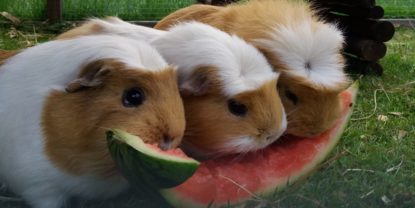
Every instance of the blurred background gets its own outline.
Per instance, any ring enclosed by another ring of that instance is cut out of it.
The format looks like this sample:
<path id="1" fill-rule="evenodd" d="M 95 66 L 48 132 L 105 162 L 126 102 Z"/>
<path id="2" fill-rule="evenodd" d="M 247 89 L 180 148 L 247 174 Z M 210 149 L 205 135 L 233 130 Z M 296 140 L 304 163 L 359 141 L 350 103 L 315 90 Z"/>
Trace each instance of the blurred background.
<path id="1" fill-rule="evenodd" d="M 99 17 L 111 15 L 116 15 L 125 20 L 158 20 L 171 12 L 183 7 L 187 6 L 196 2 L 195 0 L 105 0 L 62 0 L 62 15 L 64 20 L 82 20 L 90 16 Z M 22 19 L 31 20 L 45 20 L 47 17 L 46 0 L 0 0 L 0 11 L 6 11 Z M 385 18 L 411 18 L 415 17 L 415 0 L 377 0 L 375 4 L 382 6 L 385 10 Z"/>

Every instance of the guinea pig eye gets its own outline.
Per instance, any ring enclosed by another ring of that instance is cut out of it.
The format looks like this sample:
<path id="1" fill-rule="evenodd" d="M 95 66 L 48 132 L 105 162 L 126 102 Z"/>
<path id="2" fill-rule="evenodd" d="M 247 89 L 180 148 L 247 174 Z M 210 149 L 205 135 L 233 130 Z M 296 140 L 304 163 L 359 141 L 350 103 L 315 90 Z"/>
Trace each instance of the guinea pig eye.
<path id="1" fill-rule="evenodd" d="M 238 102 L 236 100 L 230 99 L 228 102 L 228 107 L 231 113 L 237 116 L 241 116 L 241 117 L 246 115 L 248 110 L 246 106 L 245 105 Z"/>
<path id="2" fill-rule="evenodd" d="M 290 101 L 291 99 L 291 103 L 292 101 L 295 106 L 298 102 L 298 98 L 295 94 L 288 90 L 285 90 L 285 95 Z"/>
<path id="3" fill-rule="evenodd" d="M 123 95 L 122 102 L 125 107 L 136 107 L 140 105 L 144 102 L 145 98 L 145 96 L 143 90 L 139 88 L 133 88 L 126 90 Z"/>

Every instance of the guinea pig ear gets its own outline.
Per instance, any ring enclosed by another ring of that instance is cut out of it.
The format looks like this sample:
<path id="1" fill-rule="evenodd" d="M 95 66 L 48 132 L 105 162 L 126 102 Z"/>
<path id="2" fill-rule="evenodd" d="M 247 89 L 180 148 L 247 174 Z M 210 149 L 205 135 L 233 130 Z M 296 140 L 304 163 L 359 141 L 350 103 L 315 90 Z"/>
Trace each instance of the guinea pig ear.
<path id="1" fill-rule="evenodd" d="M 209 67 L 201 67 L 193 72 L 187 79 L 183 80 L 181 80 L 179 86 L 181 93 L 185 95 L 189 95 L 200 96 L 205 94 L 217 88 L 219 82 L 218 77 L 214 71 Z"/>
<path id="2" fill-rule="evenodd" d="M 98 60 L 90 63 L 85 66 L 81 71 L 77 79 L 76 79 L 72 81 L 67 85 L 65 91 L 71 93 L 76 92 L 87 88 L 99 86 L 103 83 L 103 78 L 110 73 L 110 72 L 114 67 L 111 60 Z"/>

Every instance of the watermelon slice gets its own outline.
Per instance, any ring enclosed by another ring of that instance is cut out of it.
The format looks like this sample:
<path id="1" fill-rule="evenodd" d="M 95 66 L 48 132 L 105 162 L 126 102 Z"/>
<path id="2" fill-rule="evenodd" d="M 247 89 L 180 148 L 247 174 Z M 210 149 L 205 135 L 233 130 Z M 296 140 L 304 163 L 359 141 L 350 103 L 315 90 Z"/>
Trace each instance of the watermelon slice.
<path id="1" fill-rule="evenodd" d="M 156 189 L 173 187 L 182 183 L 194 174 L 199 165 L 199 162 L 186 156 L 180 149 L 176 149 L 165 151 L 159 149 L 156 145 L 146 144 L 138 137 L 130 134 L 121 130 L 114 129 L 107 132 L 107 136 L 108 146 L 112 157 L 121 171 L 133 187 L 142 187 L 144 186 Z"/>
<path id="2" fill-rule="evenodd" d="M 347 90 L 342 93 L 344 108 L 342 116 L 332 128 L 319 136 L 311 138 L 301 138 L 288 136 L 279 140 L 274 144 L 260 152 L 243 155 L 233 156 L 228 156 L 218 159 L 203 161 L 194 175 L 184 183 L 172 189 L 166 189 L 162 191 L 163 196 L 172 204 L 177 207 L 216 207 L 233 205 L 248 200 L 254 196 L 271 194 L 278 190 L 311 173 L 316 166 L 325 158 L 338 142 L 352 112 L 352 105 L 356 98 L 358 87 L 357 81 Z"/>

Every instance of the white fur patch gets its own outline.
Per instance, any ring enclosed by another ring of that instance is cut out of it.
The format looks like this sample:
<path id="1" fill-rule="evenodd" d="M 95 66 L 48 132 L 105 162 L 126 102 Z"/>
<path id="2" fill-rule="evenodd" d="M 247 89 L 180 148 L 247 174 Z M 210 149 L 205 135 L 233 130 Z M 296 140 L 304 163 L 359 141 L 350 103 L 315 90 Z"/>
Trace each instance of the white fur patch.
<path id="1" fill-rule="evenodd" d="M 196 22 L 188 22 L 179 24 L 169 29 L 167 33 L 152 41 L 154 45 L 165 58 L 169 62 L 177 65 L 179 69 L 180 79 L 185 80 L 190 76 L 194 69 L 204 66 L 212 66 L 218 69 L 218 73 L 224 84 L 224 93 L 230 96 L 246 91 L 254 90 L 260 87 L 266 82 L 278 78 L 279 74 L 274 72 L 263 55 L 253 46 L 247 43 L 239 37 L 232 35 L 232 36 L 211 26 Z"/>
<path id="2" fill-rule="evenodd" d="M 226 154 L 233 153 L 247 153 L 252 151 L 256 151 L 262 149 L 266 147 L 280 137 L 270 140 L 268 140 L 255 138 L 248 136 L 240 136 L 242 137 L 230 139 L 229 141 L 225 142 L 219 150 L 218 153 Z"/>
<path id="3" fill-rule="evenodd" d="M 320 24 L 313 28 L 311 22 L 305 21 L 300 24 L 292 25 L 277 25 L 270 34 L 272 38 L 256 40 L 256 42 L 272 51 L 279 59 L 282 63 L 291 69 L 286 72 L 293 75 L 306 78 L 319 85 L 327 87 L 331 87 L 335 86 L 339 83 L 344 83 L 347 78 L 343 70 L 345 66 L 339 60 L 340 50 L 344 41 L 342 33 L 335 25 L 329 24 Z"/>
<path id="4" fill-rule="evenodd" d="M 232 152 L 239 153 L 246 153 L 266 146 L 265 143 L 259 144 L 261 143 L 256 142 L 257 139 L 249 136 L 242 136 L 238 138 L 236 138 L 230 139 L 230 140 L 224 143 L 220 149 L 221 152 L 226 153 Z"/>
<path id="5" fill-rule="evenodd" d="M 198 22 L 191 22 L 181 23 L 170 28 L 167 32 L 128 23 L 118 19 L 114 22 L 94 19 L 90 21 L 101 26 L 103 30 L 102 33 L 118 35 L 135 39 L 144 40 L 151 42 L 169 63 L 176 65 L 178 68 L 181 83 L 188 79 L 192 72 L 200 67 L 207 66 L 211 66 L 216 68 L 224 86 L 224 94 L 231 96 L 245 91 L 254 90 L 260 87 L 266 82 L 278 78 L 278 73 L 274 72 L 264 56 L 253 46 L 236 36 L 230 35 L 211 26 Z"/>
<path id="6" fill-rule="evenodd" d="M 154 47 L 142 40 L 132 39 L 114 35 L 98 35 L 96 36 L 87 36 L 72 40 L 66 40 L 62 45 L 63 50 L 79 50 L 79 54 L 75 57 L 77 60 L 84 59 L 87 57 L 91 60 L 110 58 L 114 58 L 126 64 L 127 66 L 140 68 L 140 70 L 156 71 L 166 69 L 168 65 L 167 63 Z M 80 44 L 81 50 L 79 47 L 75 47 L 76 44 Z M 86 42 L 91 42 L 93 43 L 86 44 Z M 91 53 L 90 51 L 95 51 L 95 53 Z"/>

